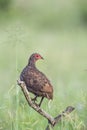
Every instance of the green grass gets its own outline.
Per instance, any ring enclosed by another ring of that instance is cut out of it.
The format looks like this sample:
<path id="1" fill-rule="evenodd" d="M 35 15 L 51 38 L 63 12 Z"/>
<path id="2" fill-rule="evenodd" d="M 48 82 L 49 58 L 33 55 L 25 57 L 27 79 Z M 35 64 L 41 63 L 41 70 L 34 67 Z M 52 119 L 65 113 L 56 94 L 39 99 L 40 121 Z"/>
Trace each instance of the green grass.
<path id="1" fill-rule="evenodd" d="M 82 4 L 74 1 L 71 2 L 67 0 L 65 3 L 58 2 L 55 0 L 55 2 L 49 2 L 45 3 L 45 0 L 43 3 L 39 1 L 38 2 L 32 1 L 29 6 L 29 9 L 26 4 L 23 9 L 19 4 L 16 8 L 10 10 L 6 13 L 2 13 L 0 10 L 1 21 L 0 19 L 0 130 L 44 130 L 47 124 L 47 120 L 41 116 L 28 106 L 27 102 L 20 88 L 17 84 L 17 79 L 19 79 L 19 75 L 22 70 L 26 65 L 28 61 L 29 56 L 34 52 L 38 52 L 44 57 L 44 61 L 37 61 L 37 68 L 46 74 L 49 79 L 54 87 L 54 99 L 50 103 L 46 98 L 41 107 L 49 113 L 54 117 L 63 111 L 66 107 L 71 105 L 75 107 L 75 111 L 74 111 L 60 122 L 53 130 L 87 130 L 87 70 L 86 72 L 87 66 L 87 31 L 86 26 L 82 26 L 80 21 L 81 15 L 81 11 L 82 9 L 86 11 L 86 5 L 84 9 L 83 7 L 87 4 Z"/>
<path id="2" fill-rule="evenodd" d="M 19 78 L 20 73 L 23 68 L 27 63 L 28 58 L 32 52 L 39 52 L 43 56 L 45 60 L 37 62 L 37 67 L 47 75 L 51 81 L 54 87 L 54 98 L 52 102 L 48 105 L 47 99 L 43 101 L 42 108 L 54 116 L 61 112 L 69 105 L 75 106 L 75 111 L 65 118 L 62 123 L 61 123 L 55 127 L 55 130 L 61 129 L 64 130 L 86 130 L 87 126 L 86 122 L 87 120 L 87 109 L 86 111 L 87 103 L 87 87 L 86 89 L 87 81 L 87 73 L 85 70 L 87 67 L 87 40 L 86 36 L 87 32 L 81 28 L 72 30 L 73 31 L 67 30 L 63 30 L 59 32 L 52 32 L 40 30 L 35 30 L 31 29 L 20 22 L 21 23 L 13 22 L 9 24 L 11 25 L 6 26 L 2 29 L 0 31 L 1 40 L 0 45 L 0 71 L 1 75 L 0 94 L 0 129 L 7 130 L 32 130 L 36 130 L 40 129 L 41 130 L 45 129 L 47 122 L 44 118 L 39 115 L 31 108 L 28 105 L 21 90 L 15 81 Z"/>

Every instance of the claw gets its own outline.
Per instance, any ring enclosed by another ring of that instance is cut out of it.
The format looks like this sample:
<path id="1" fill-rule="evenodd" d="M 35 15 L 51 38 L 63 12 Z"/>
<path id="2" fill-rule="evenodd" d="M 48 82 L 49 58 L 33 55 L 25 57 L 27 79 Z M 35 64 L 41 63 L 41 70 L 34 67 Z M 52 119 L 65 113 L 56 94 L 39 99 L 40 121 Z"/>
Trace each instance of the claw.
<path id="1" fill-rule="evenodd" d="M 34 104 L 36 100 L 37 102 L 37 96 L 36 96 L 30 100 L 34 101 Z"/>

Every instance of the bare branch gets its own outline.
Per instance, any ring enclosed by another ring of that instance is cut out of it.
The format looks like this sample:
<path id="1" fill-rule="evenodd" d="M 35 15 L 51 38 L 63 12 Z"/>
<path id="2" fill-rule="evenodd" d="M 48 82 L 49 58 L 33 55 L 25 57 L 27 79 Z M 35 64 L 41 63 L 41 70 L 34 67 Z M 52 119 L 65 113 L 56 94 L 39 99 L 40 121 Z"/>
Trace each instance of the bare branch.
<path id="1" fill-rule="evenodd" d="M 69 106 L 64 110 L 66 111 L 64 111 L 56 117 L 54 118 L 55 120 L 55 124 L 53 125 L 50 126 L 52 127 L 53 127 L 58 123 L 61 121 L 62 117 L 63 117 L 67 114 L 71 113 L 75 108 L 71 106 Z M 48 124 L 46 128 L 46 130 L 50 130 L 50 127 L 49 128 L 50 123 L 48 121 Z"/>
<path id="2" fill-rule="evenodd" d="M 30 94 L 27 89 L 25 83 L 22 81 L 18 80 L 17 82 L 19 86 L 20 86 L 27 101 L 30 107 L 31 107 L 41 115 L 47 119 L 48 121 L 48 125 L 46 129 L 46 130 L 50 130 L 49 124 L 53 127 L 61 120 L 64 115 L 65 117 L 65 114 L 67 114 L 71 113 L 74 109 L 75 108 L 70 106 L 68 107 L 67 107 L 65 111 L 61 112 L 63 113 L 54 118 L 42 109 L 34 103 L 33 103 L 31 99 Z"/>
<path id="3" fill-rule="evenodd" d="M 25 83 L 22 81 L 18 80 L 18 82 L 17 80 L 18 84 L 21 88 L 24 94 L 24 96 L 25 96 L 28 103 L 30 107 L 31 107 L 40 114 L 49 120 L 52 125 L 54 125 L 55 121 L 55 119 L 51 116 L 38 106 L 34 103 L 33 103 L 31 99 L 30 94 L 27 89 Z"/>

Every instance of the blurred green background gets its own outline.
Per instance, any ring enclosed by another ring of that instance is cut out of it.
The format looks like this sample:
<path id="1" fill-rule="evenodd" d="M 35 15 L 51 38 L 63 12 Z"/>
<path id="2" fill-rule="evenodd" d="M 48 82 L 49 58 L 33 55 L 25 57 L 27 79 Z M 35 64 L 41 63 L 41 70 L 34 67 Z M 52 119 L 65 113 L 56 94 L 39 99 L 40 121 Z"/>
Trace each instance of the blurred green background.
<path id="1" fill-rule="evenodd" d="M 44 130 L 46 126 L 47 121 L 37 113 L 33 109 L 28 106 L 23 94 L 22 93 L 20 88 L 16 82 L 19 77 L 20 73 L 27 63 L 29 56 L 34 52 L 38 52 L 43 56 L 45 60 L 37 62 L 37 66 L 41 71 L 45 73 L 50 80 L 54 87 L 54 99 L 50 103 L 46 98 L 42 104 L 42 108 L 55 117 L 57 114 L 62 112 L 67 106 L 71 105 L 75 107 L 75 111 L 68 116 L 58 125 L 53 129 L 58 130 L 87 130 L 87 70 L 86 72 L 87 66 L 87 0 L 47 0 L 42 1 L 40 0 L 0 0 L 0 130 Z"/>

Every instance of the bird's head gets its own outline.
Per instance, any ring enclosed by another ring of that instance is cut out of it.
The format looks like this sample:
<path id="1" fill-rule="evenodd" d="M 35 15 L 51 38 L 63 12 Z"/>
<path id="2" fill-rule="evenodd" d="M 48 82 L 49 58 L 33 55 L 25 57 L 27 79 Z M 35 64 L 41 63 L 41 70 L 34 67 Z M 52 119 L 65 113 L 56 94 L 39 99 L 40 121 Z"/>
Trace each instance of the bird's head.
<path id="1" fill-rule="evenodd" d="M 32 56 L 35 62 L 36 61 L 40 59 L 44 59 L 43 58 L 40 54 L 36 53 L 35 53 L 33 54 L 32 55 Z"/>
<path id="2" fill-rule="evenodd" d="M 30 57 L 29 59 L 29 63 L 33 62 L 34 64 L 37 60 L 41 59 L 44 59 L 41 55 L 37 53 L 33 53 Z"/>

